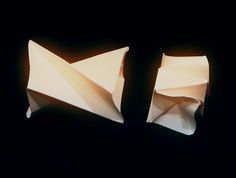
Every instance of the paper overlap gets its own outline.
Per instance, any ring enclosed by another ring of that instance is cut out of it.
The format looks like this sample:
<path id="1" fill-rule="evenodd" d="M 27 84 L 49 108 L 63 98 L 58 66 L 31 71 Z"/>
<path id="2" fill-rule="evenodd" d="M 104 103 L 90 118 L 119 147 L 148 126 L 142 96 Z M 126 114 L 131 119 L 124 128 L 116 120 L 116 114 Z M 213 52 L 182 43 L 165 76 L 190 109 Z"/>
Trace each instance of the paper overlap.
<path id="1" fill-rule="evenodd" d="M 39 96 L 39 93 L 56 99 L 106 118 L 122 123 L 124 120 L 120 112 L 120 106 L 124 83 L 123 70 L 123 63 L 124 57 L 129 48 L 127 47 L 104 53 L 90 58 L 70 64 L 58 56 L 32 41 L 29 41 L 29 52 L 30 70 L 29 79 L 27 87 L 27 94 L 30 106 L 26 114 L 28 118 L 34 113 L 50 103 L 47 97 Z"/>
<path id="2" fill-rule="evenodd" d="M 32 41 L 29 41 L 29 52 L 30 70 L 29 79 L 27 87 L 27 93 L 29 104 L 29 108 L 26 114 L 28 118 L 34 113 L 46 106 L 50 104 L 49 96 L 58 100 L 117 122 L 123 123 L 124 119 L 121 113 L 121 100 L 124 86 L 123 67 L 124 58 L 129 48 L 127 47 L 111 51 L 70 64 L 58 56 Z M 151 102 L 147 118 L 147 122 L 151 123 L 155 123 L 184 134 L 189 135 L 194 134 L 196 127 L 196 122 L 194 118 L 195 113 L 198 109 L 202 113 L 209 80 L 209 65 L 206 56 L 177 57 L 169 56 L 163 54 L 162 62 L 158 72 Z"/>
<path id="3" fill-rule="evenodd" d="M 171 129 L 181 133 L 189 135 L 193 134 L 196 128 L 196 122 L 194 118 L 195 113 L 199 107 L 203 108 L 206 93 L 208 85 L 209 77 L 209 65 L 206 56 L 180 57 L 166 56 L 168 55 L 163 54 L 161 66 L 158 71 L 157 77 L 149 111 L 148 116 L 147 122 L 155 123 Z"/>

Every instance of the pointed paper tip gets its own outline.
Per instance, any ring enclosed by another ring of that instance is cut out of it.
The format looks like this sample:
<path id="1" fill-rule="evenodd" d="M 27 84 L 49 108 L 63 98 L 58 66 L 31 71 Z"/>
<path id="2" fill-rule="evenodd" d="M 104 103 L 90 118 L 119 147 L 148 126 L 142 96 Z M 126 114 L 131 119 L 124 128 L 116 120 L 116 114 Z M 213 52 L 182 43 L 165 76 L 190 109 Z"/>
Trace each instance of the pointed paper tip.
<path id="1" fill-rule="evenodd" d="M 26 117 L 29 119 L 31 116 L 31 112 L 32 114 L 30 107 L 29 107 L 26 113 Z"/>
<path id="2" fill-rule="evenodd" d="M 35 47 L 39 45 L 35 42 L 31 40 L 29 40 L 28 45 L 28 50 L 30 50 L 28 51 L 33 50 L 31 49 Z"/>
<path id="3" fill-rule="evenodd" d="M 29 40 L 28 43 L 28 47 L 30 47 L 35 44 L 35 42 L 31 40 Z"/>
<path id="4" fill-rule="evenodd" d="M 112 50 L 115 51 L 121 51 L 125 52 L 125 53 L 129 51 L 129 47 L 127 46 L 125 47 L 123 47 L 118 49 Z"/>

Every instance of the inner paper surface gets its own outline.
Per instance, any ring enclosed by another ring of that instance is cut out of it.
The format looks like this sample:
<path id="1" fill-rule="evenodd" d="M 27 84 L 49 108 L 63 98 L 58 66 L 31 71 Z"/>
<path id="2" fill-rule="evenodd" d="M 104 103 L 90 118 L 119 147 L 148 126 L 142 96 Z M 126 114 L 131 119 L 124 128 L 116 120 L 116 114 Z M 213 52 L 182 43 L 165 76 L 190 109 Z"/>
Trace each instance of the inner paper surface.
<path id="1" fill-rule="evenodd" d="M 196 122 L 194 118 L 194 115 L 199 106 L 203 106 L 205 98 L 207 87 L 209 79 L 209 65 L 206 56 L 180 57 L 166 56 L 168 55 L 163 54 L 161 66 L 158 71 L 157 77 L 149 111 L 148 116 L 147 122 L 155 123 L 171 129 L 184 134 L 190 135 L 194 133 L 196 128 Z"/>
<path id="2" fill-rule="evenodd" d="M 112 120 L 122 123 L 124 120 L 120 112 L 120 106 L 124 82 L 123 73 L 123 60 L 125 55 L 128 50 L 128 47 L 123 48 L 105 53 L 74 63 L 70 64 L 54 54 L 32 41 L 29 41 L 29 49 L 30 71 L 29 79 L 27 89 L 27 93 L 30 106 L 26 114 L 28 118 L 35 112 L 39 110 L 46 105 L 51 104 L 46 98 L 42 98 L 36 94 L 38 92 L 56 99 L 99 115 Z"/>

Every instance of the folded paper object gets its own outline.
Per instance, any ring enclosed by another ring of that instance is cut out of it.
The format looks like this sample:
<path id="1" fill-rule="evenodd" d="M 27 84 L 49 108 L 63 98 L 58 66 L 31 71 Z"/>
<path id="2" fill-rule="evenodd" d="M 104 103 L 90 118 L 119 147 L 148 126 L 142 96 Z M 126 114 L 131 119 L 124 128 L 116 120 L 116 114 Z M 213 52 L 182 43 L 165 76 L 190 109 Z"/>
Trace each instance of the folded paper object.
<path id="1" fill-rule="evenodd" d="M 50 103 L 48 96 L 85 110 L 112 120 L 118 122 L 123 123 L 124 120 L 120 111 L 121 99 L 124 85 L 123 70 L 123 60 L 129 48 L 127 47 L 108 52 L 70 64 L 61 58 L 32 41 L 29 41 L 29 58 L 30 70 L 29 79 L 27 87 L 27 93 L 29 104 L 29 108 L 26 114 L 28 118 L 33 114 Z"/>
<path id="2" fill-rule="evenodd" d="M 208 87 L 209 77 L 209 65 L 206 56 L 182 57 L 178 57 L 168 56 L 164 54 L 163 55 L 161 66 L 158 71 L 152 99 L 148 115 L 147 122 L 155 123 L 187 135 L 190 135 L 194 133 L 196 128 L 196 122 L 194 118 L 195 113 L 198 109 L 202 114 L 206 92 Z"/>
<path id="3" fill-rule="evenodd" d="M 27 87 L 27 93 L 29 104 L 29 108 L 26 114 L 29 119 L 33 113 L 50 104 L 50 97 L 109 119 L 121 123 L 125 122 L 121 113 L 121 101 L 124 83 L 123 70 L 123 64 L 124 58 L 129 48 L 127 47 L 111 51 L 70 64 L 58 56 L 32 41 L 29 41 L 29 52 L 30 70 L 29 79 Z M 155 85 L 148 115 L 147 122 L 155 123 L 184 134 L 190 135 L 193 134 L 196 128 L 196 122 L 194 118 L 195 113 L 198 109 L 202 114 L 209 78 L 209 66 L 206 56 L 182 57 L 174 57 L 163 54 L 162 63 L 159 69 Z"/>

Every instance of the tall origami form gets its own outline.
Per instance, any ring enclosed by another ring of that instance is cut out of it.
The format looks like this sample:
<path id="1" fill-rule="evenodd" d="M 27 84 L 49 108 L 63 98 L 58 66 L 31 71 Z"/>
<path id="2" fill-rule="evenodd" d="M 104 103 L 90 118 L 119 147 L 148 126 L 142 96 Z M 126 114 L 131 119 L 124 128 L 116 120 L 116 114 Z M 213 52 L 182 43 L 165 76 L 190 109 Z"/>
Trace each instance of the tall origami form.
<path id="1" fill-rule="evenodd" d="M 204 101 L 206 93 L 208 87 L 209 75 L 209 65 L 206 56 L 182 57 L 177 57 L 167 56 L 163 54 L 162 62 L 158 72 L 152 99 L 149 111 L 148 116 L 147 122 L 152 122 L 182 133 L 185 134 L 190 135 L 194 133 L 196 128 L 196 122 L 194 118 L 194 115 L 198 108 L 199 108 L 202 114 L 203 109 Z"/>
<path id="2" fill-rule="evenodd" d="M 29 108 L 26 114 L 28 118 L 34 113 L 50 103 L 50 102 L 46 96 L 48 96 L 64 102 L 77 107 L 104 117 L 121 123 L 124 121 L 120 111 L 121 100 L 124 82 L 123 73 L 123 60 L 125 55 L 129 48 L 127 47 L 105 53 L 70 64 L 58 56 L 54 54 L 32 41 L 29 41 L 29 52 L 30 70 L 29 79 L 27 87 L 27 93 L 29 104 Z M 43 94 L 43 98 L 40 94 Z"/>

